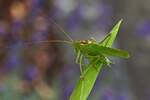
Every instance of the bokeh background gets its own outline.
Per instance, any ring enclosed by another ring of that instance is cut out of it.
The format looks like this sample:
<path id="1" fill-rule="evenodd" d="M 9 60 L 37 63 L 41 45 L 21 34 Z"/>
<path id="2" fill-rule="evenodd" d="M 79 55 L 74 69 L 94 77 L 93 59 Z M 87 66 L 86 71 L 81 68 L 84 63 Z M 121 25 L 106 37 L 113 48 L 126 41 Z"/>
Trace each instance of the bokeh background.
<path id="1" fill-rule="evenodd" d="M 74 56 L 72 46 L 61 43 L 46 42 L 53 40 L 68 40 L 63 33 L 62 28 L 74 40 L 89 39 L 87 38 L 93 37 L 100 40 L 109 32 L 114 24 L 122 18 L 124 19 L 116 41 L 114 47 L 126 50 L 130 52 L 131 58 L 126 60 L 122 59 L 111 59 L 115 63 L 110 67 L 103 67 L 94 87 L 88 99 L 89 100 L 150 100 L 150 50 L 150 0 L 75 0 L 0 0 L 0 100 L 68 100 L 69 96 L 75 85 L 79 77 L 79 66 L 74 63 Z"/>

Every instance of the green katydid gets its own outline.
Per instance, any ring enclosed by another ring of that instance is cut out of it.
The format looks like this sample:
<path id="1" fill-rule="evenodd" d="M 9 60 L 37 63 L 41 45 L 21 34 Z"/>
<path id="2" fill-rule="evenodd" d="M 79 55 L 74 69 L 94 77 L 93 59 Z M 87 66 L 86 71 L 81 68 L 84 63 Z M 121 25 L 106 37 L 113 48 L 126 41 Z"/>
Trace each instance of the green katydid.
<path id="1" fill-rule="evenodd" d="M 80 65 L 80 71 L 82 76 L 83 74 L 82 64 L 83 65 L 87 65 L 83 63 L 84 58 L 88 60 L 88 64 L 95 64 L 96 62 L 100 62 L 105 65 L 108 65 L 112 62 L 106 57 L 112 56 L 117 57 L 128 58 L 129 56 L 128 52 L 121 50 L 108 47 L 102 45 L 101 43 L 110 37 L 110 34 L 109 34 L 100 42 L 99 42 L 92 38 L 87 40 L 76 40 L 74 41 L 60 26 L 52 20 L 53 23 L 67 36 L 70 41 L 67 41 L 55 40 L 52 42 L 63 42 L 68 43 L 72 45 L 75 51 L 76 55 L 76 63 Z M 122 20 L 120 20 L 117 24 L 122 22 Z M 97 58 L 93 60 L 92 58 Z"/>
<path id="2" fill-rule="evenodd" d="M 110 35 L 109 33 L 101 42 L 96 41 L 94 38 L 93 38 L 86 40 L 74 40 L 59 26 L 54 20 L 50 19 L 52 23 L 53 22 L 56 26 L 57 27 L 58 27 L 60 31 L 62 31 L 64 34 L 70 41 L 60 40 L 40 41 L 43 42 L 62 42 L 71 44 L 73 46 L 76 56 L 76 63 L 80 65 L 80 69 L 81 75 L 82 76 L 84 71 L 83 70 L 82 66 L 85 65 L 93 65 L 97 63 L 98 62 L 99 62 L 105 65 L 110 65 L 111 61 L 107 58 L 110 56 L 117 57 L 128 58 L 129 56 L 128 52 L 121 50 L 108 47 L 104 46 L 103 46 L 102 42 L 108 39 L 109 39 Z M 86 64 L 84 64 L 84 59 L 87 59 L 88 61 L 88 63 Z M 121 20 L 116 24 L 117 26 L 117 24 L 122 22 L 122 20 Z M 33 44 L 31 43 L 26 43 L 29 44 Z M 93 59 L 94 58 L 96 59 Z"/>

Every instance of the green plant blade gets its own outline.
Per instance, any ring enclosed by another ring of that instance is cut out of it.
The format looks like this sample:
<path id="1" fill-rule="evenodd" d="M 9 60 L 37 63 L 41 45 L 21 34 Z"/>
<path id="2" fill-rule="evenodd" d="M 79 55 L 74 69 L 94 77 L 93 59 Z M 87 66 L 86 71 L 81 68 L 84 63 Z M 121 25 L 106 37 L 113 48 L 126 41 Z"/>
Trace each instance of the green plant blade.
<path id="1" fill-rule="evenodd" d="M 71 95 L 69 100 L 86 100 L 90 93 L 93 87 L 99 73 L 101 69 L 102 65 L 102 63 L 96 63 L 94 67 L 93 66 L 89 66 L 88 69 L 84 71 L 83 76 L 84 74 L 84 79 L 79 79 L 79 80 L 76 85 Z M 100 42 L 100 43 L 102 46 L 111 47 L 115 39 L 121 23 L 122 21 L 121 19 L 114 27 L 110 33 L 108 34 L 111 35 L 107 37 L 104 41 Z M 97 70 L 94 69 L 96 68 Z"/>
<path id="2" fill-rule="evenodd" d="M 121 19 L 113 28 L 108 34 L 106 37 L 107 38 L 103 38 L 105 39 L 101 41 L 103 42 L 98 43 L 101 44 L 102 46 L 111 47 L 113 43 L 116 38 L 116 36 L 118 32 L 120 26 L 123 20 Z"/>

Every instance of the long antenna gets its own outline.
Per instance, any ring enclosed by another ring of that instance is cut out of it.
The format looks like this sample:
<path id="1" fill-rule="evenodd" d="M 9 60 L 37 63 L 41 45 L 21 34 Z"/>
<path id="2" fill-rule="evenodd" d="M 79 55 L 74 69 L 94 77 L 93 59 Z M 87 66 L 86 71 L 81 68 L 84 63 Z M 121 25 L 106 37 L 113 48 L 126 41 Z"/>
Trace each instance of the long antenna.
<path id="1" fill-rule="evenodd" d="M 73 40 L 62 28 L 51 18 L 49 18 L 51 22 L 55 24 L 57 28 L 58 27 L 60 30 L 61 31 L 65 34 L 66 37 L 69 37 L 67 38 L 73 42 Z"/>
<path id="2" fill-rule="evenodd" d="M 53 43 L 51 42 L 56 43 L 64 43 L 71 44 L 73 43 L 68 41 L 62 40 L 46 40 L 44 41 L 40 41 L 40 43 Z M 31 45 L 29 44 L 34 44 L 34 42 L 28 42 L 24 44 Z"/>
<path id="3" fill-rule="evenodd" d="M 39 41 L 39 43 L 62 43 L 72 44 L 73 42 L 62 40 L 46 40 L 44 41 Z M 34 45 L 34 42 L 25 42 L 27 43 L 23 43 L 23 46 Z M 11 46 L 7 46 L 3 48 L 9 49 L 12 48 Z M 1 49 L 1 45 L 0 47 Z M 44 44 L 42 44 L 42 45 L 43 45 Z"/>

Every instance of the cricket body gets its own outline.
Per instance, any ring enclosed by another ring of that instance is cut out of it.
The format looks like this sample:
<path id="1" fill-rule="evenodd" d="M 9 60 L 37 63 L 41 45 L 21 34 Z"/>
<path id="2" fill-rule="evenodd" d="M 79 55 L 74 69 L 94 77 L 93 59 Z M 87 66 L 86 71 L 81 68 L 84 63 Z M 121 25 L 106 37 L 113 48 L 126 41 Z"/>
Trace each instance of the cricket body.
<path id="1" fill-rule="evenodd" d="M 75 51 L 75 52 L 77 56 L 76 57 L 76 63 L 80 65 L 81 78 L 82 77 L 84 77 L 83 73 L 84 73 L 83 67 L 86 65 L 90 65 L 95 66 L 93 65 L 98 63 L 98 62 L 103 64 L 104 65 L 108 65 L 108 67 L 111 63 L 111 62 L 108 58 L 109 56 L 120 57 L 124 58 L 128 58 L 129 56 L 127 52 L 122 50 L 111 48 L 102 46 L 101 43 L 102 42 L 97 42 L 94 38 L 90 38 L 92 39 L 86 40 L 74 41 L 73 44 Z M 84 59 L 87 59 L 88 60 L 88 64 L 84 64 Z M 108 34 L 104 40 L 108 38 L 109 36 Z"/>

